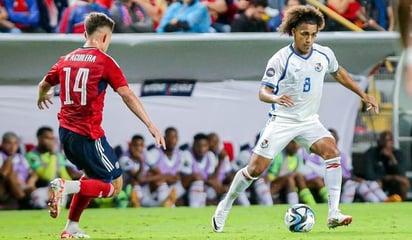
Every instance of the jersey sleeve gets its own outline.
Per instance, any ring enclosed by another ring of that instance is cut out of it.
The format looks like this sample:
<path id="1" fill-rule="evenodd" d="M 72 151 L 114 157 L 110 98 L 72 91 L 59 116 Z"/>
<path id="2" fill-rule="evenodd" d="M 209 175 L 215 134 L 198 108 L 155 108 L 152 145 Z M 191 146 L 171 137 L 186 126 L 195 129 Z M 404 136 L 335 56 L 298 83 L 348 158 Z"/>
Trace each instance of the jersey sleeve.
<path id="1" fill-rule="evenodd" d="M 330 48 L 326 47 L 326 52 L 328 59 L 329 63 L 328 67 L 328 71 L 331 75 L 332 74 L 337 72 L 339 68 L 339 64 L 336 58 L 334 53 Z"/>
<path id="2" fill-rule="evenodd" d="M 115 90 L 120 87 L 124 86 L 128 86 L 128 84 L 125 76 L 123 72 L 120 67 L 114 59 L 109 56 L 108 56 L 106 61 L 106 65 L 104 78 L 114 90 Z"/>
<path id="3" fill-rule="evenodd" d="M 59 66 L 62 59 L 61 57 L 60 60 L 55 64 L 54 64 L 46 75 L 44 79 L 47 82 L 51 85 L 54 86 L 60 83 L 59 78 Z"/>
<path id="4" fill-rule="evenodd" d="M 268 86 L 272 88 L 276 88 L 278 82 L 282 76 L 283 72 L 281 61 L 280 54 L 277 53 L 268 61 L 264 75 L 261 81 L 262 84 Z"/>

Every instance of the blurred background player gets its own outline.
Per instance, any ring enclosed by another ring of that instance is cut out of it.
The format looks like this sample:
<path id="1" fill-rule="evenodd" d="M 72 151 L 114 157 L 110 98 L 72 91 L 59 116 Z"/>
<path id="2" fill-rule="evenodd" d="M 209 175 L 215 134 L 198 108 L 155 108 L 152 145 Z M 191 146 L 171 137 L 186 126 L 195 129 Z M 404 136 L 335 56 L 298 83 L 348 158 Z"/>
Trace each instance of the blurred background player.
<path id="1" fill-rule="evenodd" d="M 144 138 L 140 135 L 134 135 L 131 140 L 128 151 L 125 152 L 119 159 L 120 166 L 124 172 L 124 188 L 128 190 L 128 185 L 132 185 L 133 189 L 130 195 L 131 206 L 136 207 L 144 206 L 148 207 L 161 206 L 165 206 L 169 207 L 173 205 L 174 201 L 170 202 L 169 195 L 169 188 L 163 177 L 158 174 L 158 171 L 148 164 L 147 159 L 147 152 L 145 149 L 145 143 Z"/>
<path id="2" fill-rule="evenodd" d="M 61 108 L 58 115 L 60 127 L 59 131 L 60 139 L 66 155 L 77 167 L 85 172 L 85 176 L 79 181 L 71 181 L 58 178 L 50 182 L 50 193 L 49 208 L 50 216 L 55 218 L 59 215 L 60 201 L 63 195 L 74 194 L 70 207 L 68 221 L 61 234 L 61 238 L 89 237 L 79 228 L 79 220 L 83 211 L 89 204 L 92 199 L 98 197 L 111 197 L 116 195 L 122 190 L 123 182 L 122 174 L 116 154 L 106 139 L 104 131 L 101 126 L 105 92 L 108 85 L 120 95 L 123 101 L 134 114 L 144 124 L 155 139 L 155 143 L 165 147 L 164 138 L 149 118 L 141 102 L 129 87 L 126 79 L 118 64 L 106 52 L 110 45 L 114 23 L 106 14 L 93 12 L 87 15 L 85 19 L 86 41 L 84 46 L 73 51 L 60 59 L 50 70 L 39 84 L 39 88 L 37 104 L 39 109 L 49 108 L 52 96 L 49 92 L 53 86 L 60 84 L 61 90 L 60 94 Z"/>
<path id="3" fill-rule="evenodd" d="M 358 172 L 356 175 L 367 180 L 378 181 L 382 184 L 383 189 L 390 195 L 397 194 L 401 196 L 402 200 L 406 200 L 408 191 L 410 187 L 410 183 L 408 179 L 405 175 L 405 159 L 401 151 L 395 148 L 394 145 L 393 135 L 391 131 L 384 131 L 380 133 L 377 145 L 369 148 L 364 154 L 363 162 L 365 160 L 365 168 Z"/>
<path id="4" fill-rule="evenodd" d="M 183 152 L 183 162 L 181 171 L 182 175 L 182 183 L 187 192 L 188 204 L 191 207 L 204 207 L 206 204 L 207 197 L 211 200 L 216 197 L 216 193 L 218 193 L 220 187 L 212 178 L 217 165 L 217 160 L 214 154 L 209 149 L 209 144 L 207 134 L 199 133 L 193 137 L 193 142 L 191 148 Z M 209 197 L 207 194 L 207 188 L 213 188 L 209 190 Z M 212 185 L 209 185 L 209 181 L 213 181 Z"/>
<path id="5" fill-rule="evenodd" d="M 153 169 L 153 173 L 155 173 L 160 176 L 164 180 L 167 185 L 167 189 L 163 190 L 169 194 L 169 201 L 165 204 L 168 205 L 173 206 L 177 200 L 179 205 L 185 204 L 183 198 L 186 191 L 182 184 L 181 178 L 182 160 L 182 152 L 177 146 L 178 140 L 179 138 L 177 129 L 173 127 L 166 128 L 164 133 L 165 135 L 166 149 L 159 148 L 154 146 L 148 149 L 147 160 L 149 166 Z"/>
<path id="6" fill-rule="evenodd" d="M 3 135 L 0 150 L 0 205 L 2 205 L 6 208 L 17 208 L 21 209 L 45 206 L 47 200 L 36 199 L 31 197 L 32 193 L 36 190 L 36 182 L 38 178 L 36 174 L 31 170 L 25 157 L 22 153 L 19 152 L 19 137 L 13 132 L 7 132 Z M 13 200 L 17 200 L 18 205 L 13 204 Z"/>

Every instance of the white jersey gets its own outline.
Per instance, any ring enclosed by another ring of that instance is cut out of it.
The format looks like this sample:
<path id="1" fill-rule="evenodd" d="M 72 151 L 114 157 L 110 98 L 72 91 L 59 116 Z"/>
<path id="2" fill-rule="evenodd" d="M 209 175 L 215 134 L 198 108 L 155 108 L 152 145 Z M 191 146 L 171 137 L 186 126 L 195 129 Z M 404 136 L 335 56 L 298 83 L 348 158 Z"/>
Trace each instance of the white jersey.
<path id="1" fill-rule="evenodd" d="M 311 119 L 318 118 L 317 114 L 320 104 L 325 73 L 334 73 L 338 71 L 339 65 L 333 52 L 330 48 L 322 46 L 318 44 L 313 44 L 312 50 L 306 58 L 302 56 L 294 50 L 292 43 L 290 45 L 279 50 L 268 62 L 265 73 L 262 79 L 262 84 L 269 86 L 274 88 L 274 94 L 279 95 L 289 95 L 293 100 L 295 105 L 291 107 L 286 107 L 281 105 L 273 104 L 270 114 L 298 121 L 303 121 Z"/>

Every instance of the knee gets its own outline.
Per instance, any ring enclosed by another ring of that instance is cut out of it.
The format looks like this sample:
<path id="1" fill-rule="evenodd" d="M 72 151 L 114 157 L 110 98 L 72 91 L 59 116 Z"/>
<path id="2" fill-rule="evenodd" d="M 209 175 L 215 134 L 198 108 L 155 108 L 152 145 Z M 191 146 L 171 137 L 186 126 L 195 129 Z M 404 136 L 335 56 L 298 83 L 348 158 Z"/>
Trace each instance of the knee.
<path id="1" fill-rule="evenodd" d="M 322 158 L 326 160 L 335 158 L 340 156 L 340 154 L 339 150 L 335 147 L 330 147 L 325 149 L 322 155 Z"/>
<path id="2" fill-rule="evenodd" d="M 253 165 L 249 165 L 247 169 L 249 174 L 250 174 L 251 177 L 258 177 L 262 174 L 265 169 L 265 167 L 264 167 L 259 164 L 251 164 Z"/>

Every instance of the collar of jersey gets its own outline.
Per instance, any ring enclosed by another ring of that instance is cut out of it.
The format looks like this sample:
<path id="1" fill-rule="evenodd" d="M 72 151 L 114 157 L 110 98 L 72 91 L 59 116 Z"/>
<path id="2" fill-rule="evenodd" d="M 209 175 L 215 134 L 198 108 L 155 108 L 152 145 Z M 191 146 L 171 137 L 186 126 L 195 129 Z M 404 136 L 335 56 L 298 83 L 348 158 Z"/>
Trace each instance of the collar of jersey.
<path id="1" fill-rule="evenodd" d="M 289 46 L 292 52 L 299 57 L 305 60 L 307 60 L 312 55 L 313 51 L 313 45 L 308 56 L 306 57 L 305 57 L 301 55 L 297 52 L 295 50 L 293 47 L 293 43 L 291 43 L 290 46 Z"/>

